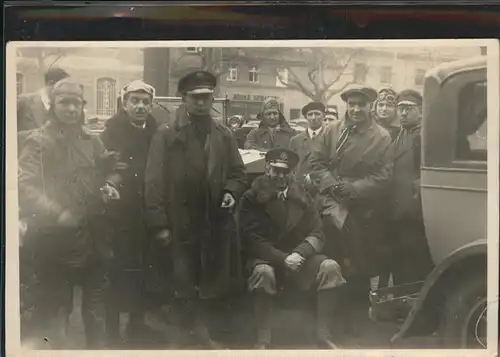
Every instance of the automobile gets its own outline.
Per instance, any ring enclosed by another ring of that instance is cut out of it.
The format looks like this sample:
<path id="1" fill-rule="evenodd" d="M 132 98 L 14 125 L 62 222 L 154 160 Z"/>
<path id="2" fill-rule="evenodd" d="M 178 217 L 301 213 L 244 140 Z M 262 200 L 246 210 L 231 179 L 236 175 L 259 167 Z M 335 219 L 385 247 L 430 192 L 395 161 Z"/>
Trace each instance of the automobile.
<path id="1" fill-rule="evenodd" d="M 421 192 L 423 217 L 427 241 L 436 267 L 423 281 L 371 291 L 370 296 L 371 303 L 370 315 L 373 320 L 377 321 L 403 315 L 404 321 L 390 342 L 395 343 L 411 336 L 435 336 L 444 348 L 486 348 L 487 276 L 487 118 L 486 104 L 487 82 L 486 57 L 481 57 L 442 64 L 428 71 L 424 78 L 422 132 Z"/>

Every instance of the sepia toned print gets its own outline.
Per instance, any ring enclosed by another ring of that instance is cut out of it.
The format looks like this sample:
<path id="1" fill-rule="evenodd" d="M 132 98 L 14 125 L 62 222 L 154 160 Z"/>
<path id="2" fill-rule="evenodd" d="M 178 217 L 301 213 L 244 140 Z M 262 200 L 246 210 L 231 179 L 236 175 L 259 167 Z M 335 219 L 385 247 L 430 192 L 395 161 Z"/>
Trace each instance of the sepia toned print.
<path id="1" fill-rule="evenodd" d="M 6 304 L 8 345 L 17 354 L 81 350 L 134 351 L 225 350 L 306 350 L 318 354 L 323 350 L 427 350 L 463 349 L 495 353 L 497 347 L 498 243 L 498 216 L 498 105 L 490 99 L 498 97 L 498 46 L 495 41 L 452 41 L 284 41 L 277 46 L 263 40 L 250 43 L 208 42 L 106 43 L 15 43 L 8 48 L 7 79 L 16 79 L 16 93 L 8 86 L 7 129 L 11 137 L 7 150 L 10 191 L 8 228 Z"/>

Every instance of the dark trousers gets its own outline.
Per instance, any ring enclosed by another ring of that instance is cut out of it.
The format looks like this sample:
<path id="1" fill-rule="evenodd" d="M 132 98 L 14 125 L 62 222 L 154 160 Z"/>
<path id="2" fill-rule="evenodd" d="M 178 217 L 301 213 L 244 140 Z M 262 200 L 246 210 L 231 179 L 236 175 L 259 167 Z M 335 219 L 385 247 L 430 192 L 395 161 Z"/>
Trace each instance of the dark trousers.
<path id="1" fill-rule="evenodd" d="M 105 325 L 104 301 L 108 283 L 106 270 L 98 264 L 89 264 L 77 268 L 62 264 L 54 264 L 38 271 L 37 297 L 34 320 L 37 325 L 37 333 L 43 337 L 52 334 L 52 339 L 48 338 L 53 348 L 60 348 L 69 347 L 60 332 L 66 329 L 69 316 L 73 309 L 73 292 L 75 286 L 80 286 L 82 290 L 82 314 L 86 336 L 87 348 L 98 349 L 104 347 Z M 46 261 L 46 265 L 51 264 Z"/>

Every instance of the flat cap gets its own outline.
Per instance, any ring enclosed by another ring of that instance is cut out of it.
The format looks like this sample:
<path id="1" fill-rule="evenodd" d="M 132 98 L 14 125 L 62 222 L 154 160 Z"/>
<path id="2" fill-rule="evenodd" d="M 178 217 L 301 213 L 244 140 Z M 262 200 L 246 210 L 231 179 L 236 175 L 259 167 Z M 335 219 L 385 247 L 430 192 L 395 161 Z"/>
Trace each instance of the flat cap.
<path id="1" fill-rule="evenodd" d="M 265 159 L 266 163 L 270 164 L 271 166 L 285 169 L 292 170 L 296 167 L 299 161 L 299 157 L 294 151 L 284 148 L 276 148 L 269 150 L 266 154 Z"/>
<path id="2" fill-rule="evenodd" d="M 155 95 L 155 88 L 150 85 L 146 83 L 141 80 L 134 80 L 128 84 L 123 87 L 119 95 L 123 98 L 122 99 L 128 94 L 134 92 L 144 92 L 154 97 Z"/>
<path id="3" fill-rule="evenodd" d="M 195 71 L 186 75 L 179 80 L 178 87 L 178 91 L 182 94 L 194 94 L 209 93 L 213 93 L 215 88 L 217 84 L 217 80 L 215 76 L 211 73 L 207 71 Z"/>
<path id="4" fill-rule="evenodd" d="M 341 93 L 341 99 L 345 102 L 347 102 L 349 96 L 357 94 L 366 97 L 367 101 L 372 102 L 376 100 L 377 98 L 377 94 L 376 90 L 370 87 L 356 85 L 351 87 L 350 87 L 345 90 Z"/>
<path id="5" fill-rule="evenodd" d="M 319 102 L 310 102 L 304 106 L 301 111 L 304 116 L 306 116 L 307 112 L 313 110 L 318 110 L 322 112 L 325 112 L 326 107 L 325 106 L 323 103 Z"/>
<path id="6" fill-rule="evenodd" d="M 406 89 L 408 90 L 404 90 L 399 93 L 396 99 L 397 104 L 403 104 L 416 105 L 421 106 L 423 101 L 422 98 L 421 94 L 417 91 L 412 89 Z"/>

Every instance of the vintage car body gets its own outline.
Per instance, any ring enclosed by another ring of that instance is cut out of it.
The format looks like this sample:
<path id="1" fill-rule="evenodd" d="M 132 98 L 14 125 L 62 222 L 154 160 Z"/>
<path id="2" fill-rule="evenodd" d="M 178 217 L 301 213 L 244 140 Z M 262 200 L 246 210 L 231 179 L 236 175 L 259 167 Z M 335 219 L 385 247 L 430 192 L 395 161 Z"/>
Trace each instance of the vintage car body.
<path id="1" fill-rule="evenodd" d="M 377 315 L 383 315 L 392 302 L 399 307 L 406 302 L 409 313 L 404 323 L 391 340 L 394 344 L 404 337 L 437 333 L 444 347 L 477 347 L 479 319 L 483 319 L 483 340 L 478 344 L 484 347 L 486 330 L 484 314 L 478 314 L 486 308 L 487 214 L 487 166 L 486 73 L 486 57 L 443 64 L 429 71 L 425 76 L 423 98 L 421 189 L 423 214 L 428 243 L 436 267 L 424 282 L 416 282 L 395 300 L 388 297 L 402 287 L 387 288 L 371 292 L 371 315 L 375 320 Z M 470 330 L 475 324 L 476 330 Z"/>

